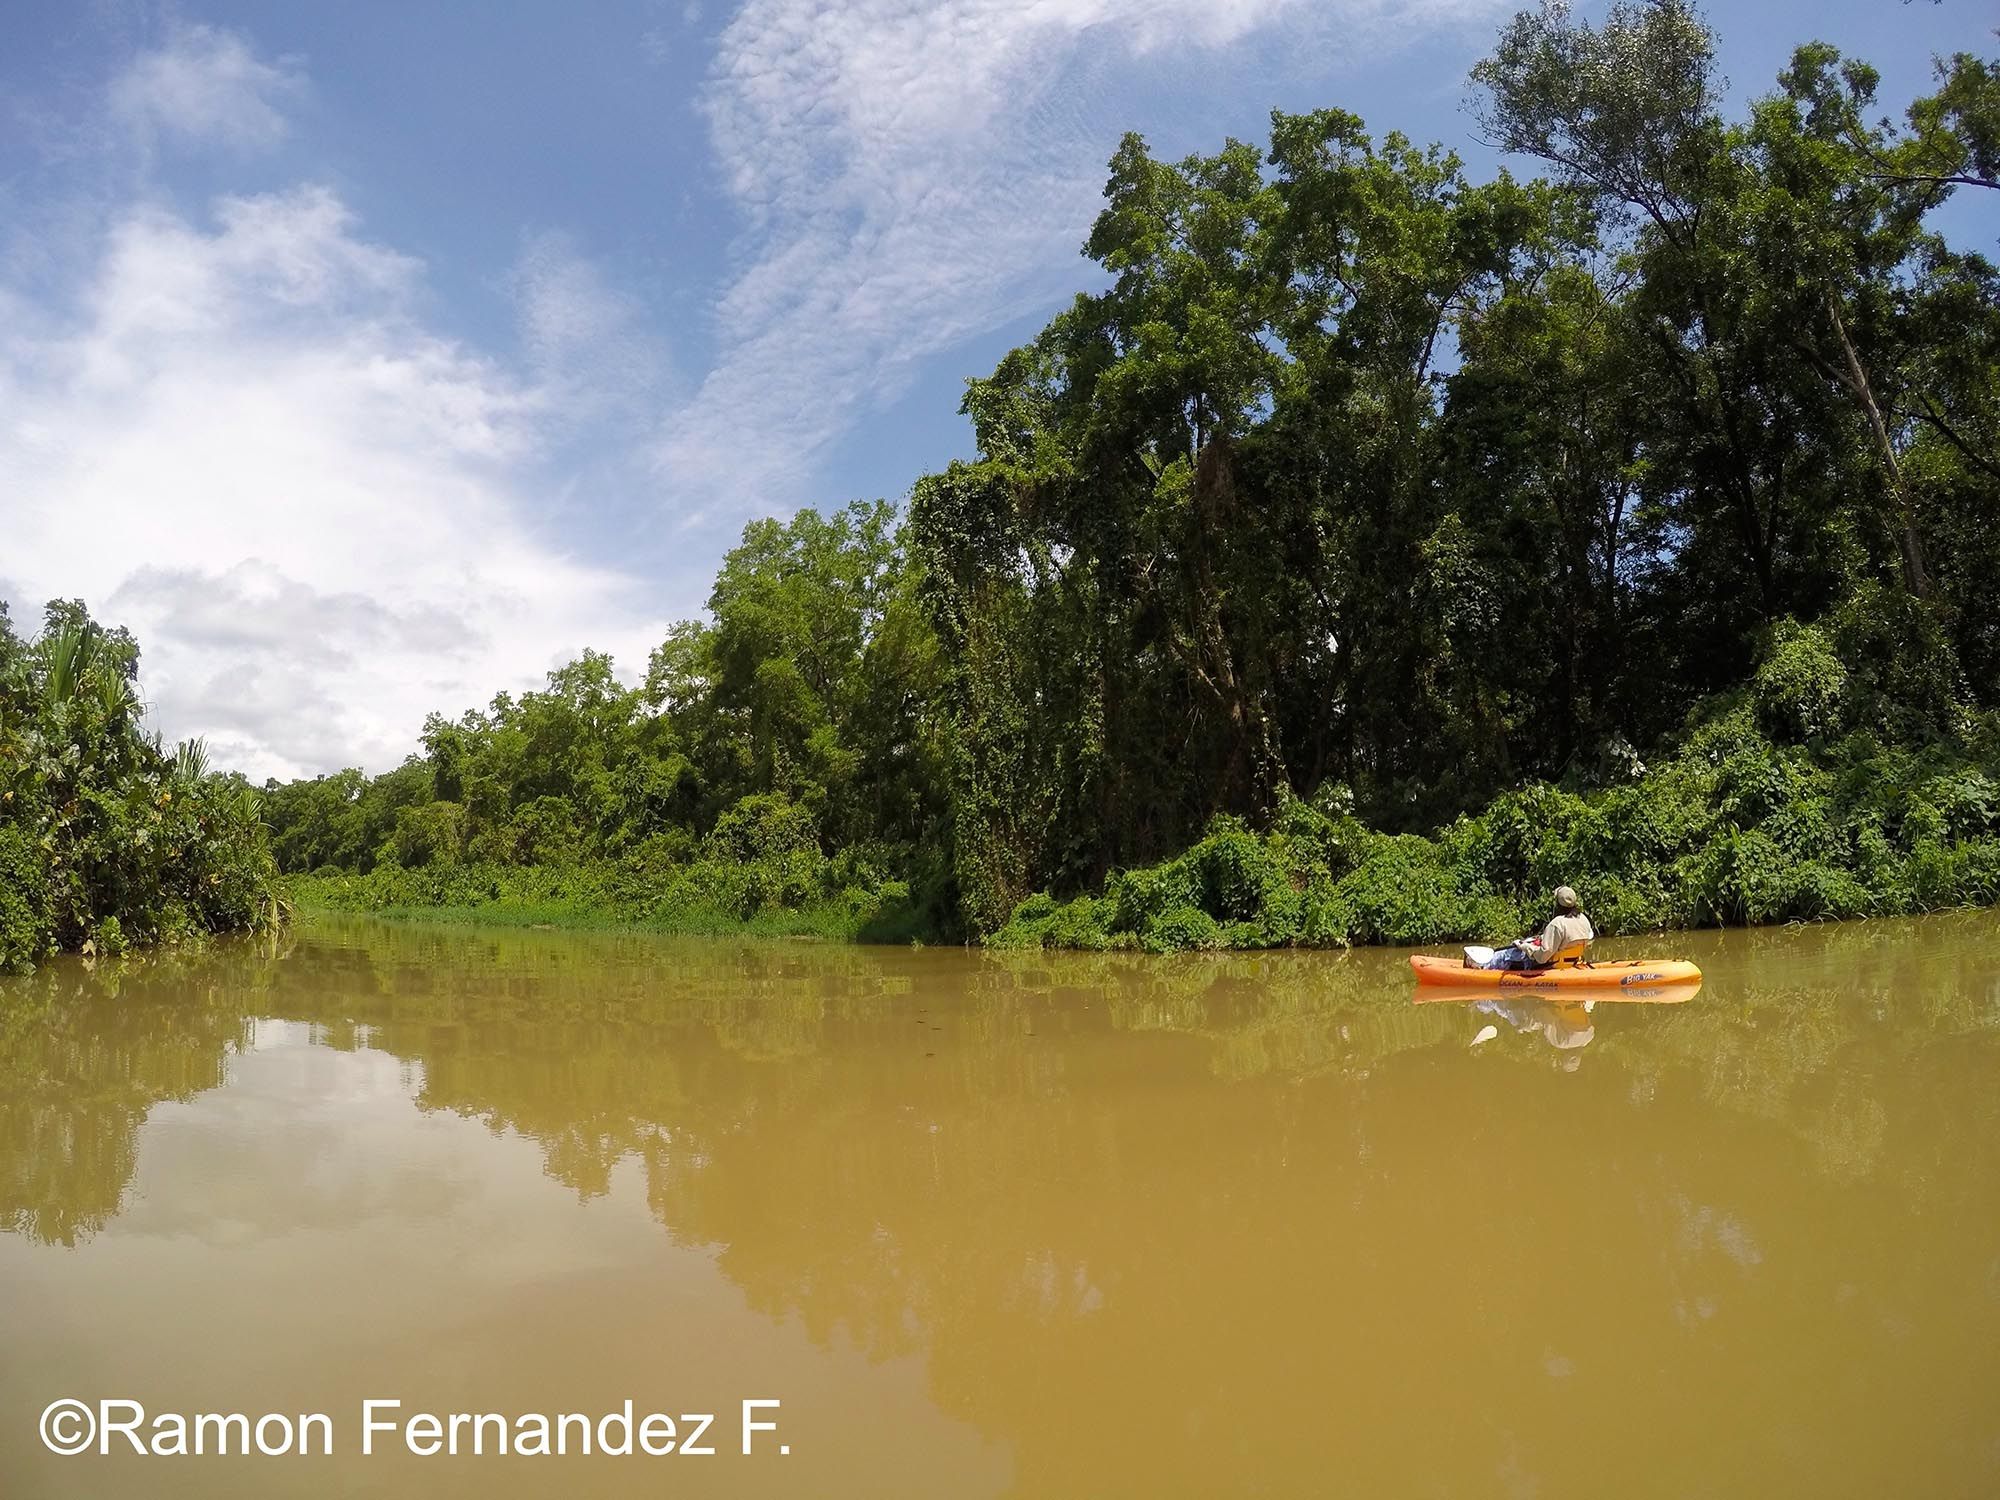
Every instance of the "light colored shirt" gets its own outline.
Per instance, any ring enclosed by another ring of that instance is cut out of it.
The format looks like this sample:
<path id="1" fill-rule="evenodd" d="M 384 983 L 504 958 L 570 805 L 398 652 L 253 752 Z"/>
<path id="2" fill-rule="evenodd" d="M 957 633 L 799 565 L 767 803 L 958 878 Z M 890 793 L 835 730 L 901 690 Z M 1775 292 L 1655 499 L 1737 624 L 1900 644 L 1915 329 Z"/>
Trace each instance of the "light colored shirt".
<path id="1" fill-rule="evenodd" d="M 1572 943 L 1594 941 L 1596 934 L 1587 916 L 1580 912 L 1572 913 L 1560 913 L 1553 917 L 1537 939 L 1530 940 L 1538 950 L 1538 956 L 1545 962 L 1552 960 L 1561 949 Z"/>

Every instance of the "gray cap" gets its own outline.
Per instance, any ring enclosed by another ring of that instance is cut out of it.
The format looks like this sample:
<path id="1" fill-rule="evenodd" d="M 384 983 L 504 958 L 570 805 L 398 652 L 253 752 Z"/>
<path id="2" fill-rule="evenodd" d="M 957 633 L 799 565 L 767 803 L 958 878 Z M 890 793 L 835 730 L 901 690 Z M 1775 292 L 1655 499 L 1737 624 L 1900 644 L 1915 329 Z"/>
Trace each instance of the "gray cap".
<path id="1" fill-rule="evenodd" d="M 1562 885 L 1557 887 L 1553 893 L 1553 898 L 1557 907 L 1566 911 L 1576 910 L 1580 904 L 1576 893 L 1573 888 L 1566 885 Z"/>

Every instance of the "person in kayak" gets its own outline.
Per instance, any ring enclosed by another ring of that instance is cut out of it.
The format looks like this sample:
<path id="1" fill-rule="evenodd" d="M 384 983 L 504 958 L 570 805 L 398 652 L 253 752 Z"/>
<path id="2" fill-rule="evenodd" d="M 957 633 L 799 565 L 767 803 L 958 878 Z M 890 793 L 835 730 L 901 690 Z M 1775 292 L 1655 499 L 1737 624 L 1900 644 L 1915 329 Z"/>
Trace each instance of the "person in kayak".
<path id="1" fill-rule="evenodd" d="M 1494 952 L 1493 957 L 1484 967 L 1494 969 L 1528 970 L 1547 967 L 1563 948 L 1573 943 L 1594 941 L 1596 934 L 1588 917 L 1582 912 L 1576 891 L 1563 884 L 1552 893 L 1556 912 L 1538 935 L 1524 937 Z"/>

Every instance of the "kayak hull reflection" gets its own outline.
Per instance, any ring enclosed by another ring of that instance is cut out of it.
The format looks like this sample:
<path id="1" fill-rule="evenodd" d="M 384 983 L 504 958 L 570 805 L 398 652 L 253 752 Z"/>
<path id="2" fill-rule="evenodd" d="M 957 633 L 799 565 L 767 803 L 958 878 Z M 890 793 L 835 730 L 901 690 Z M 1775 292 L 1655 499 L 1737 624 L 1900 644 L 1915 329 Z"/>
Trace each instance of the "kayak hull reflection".
<path id="1" fill-rule="evenodd" d="M 1415 1004 L 1493 1002 L 1504 997 L 1507 1003 L 1539 1000 L 1566 1006 L 1594 1006 L 1598 1003 L 1668 1005 L 1686 1003 L 1700 993 L 1703 985 L 1695 980 L 1675 983 L 1559 992 L 1554 987 L 1508 986 L 1505 990 L 1427 984 L 1416 987 L 1413 998 Z"/>
<path id="2" fill-rule="evenodd" d="M 1498 990 L 1624 992 L 1699 984 L 1703 975 L 1696 964 L 1682 960 L 1630 960 L 1601 962 L 1582 967 L 1538 970 L 1496 970 L 1475 968 L 1458 959 L 1414 954 L 1409 961 L 1420 986 L 1448 986 L 1455 990 L 1489 992 Z"/>

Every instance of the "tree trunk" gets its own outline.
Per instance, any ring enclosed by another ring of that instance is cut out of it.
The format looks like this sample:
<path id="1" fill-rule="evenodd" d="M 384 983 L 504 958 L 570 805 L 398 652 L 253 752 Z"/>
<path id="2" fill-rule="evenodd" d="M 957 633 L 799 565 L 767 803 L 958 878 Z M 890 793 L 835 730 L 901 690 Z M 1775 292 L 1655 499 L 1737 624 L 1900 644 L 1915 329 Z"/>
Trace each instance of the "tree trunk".
<path id="1" fill-rule="evenodd" d="M 1898 540 L 1903 581 L 1910 594 L 1925 599 L 1932 592 L 1926 562 L 1891 437 L 1863 365 L 1845 327 L 1836 296 L 1829 287 L 1824 297 L 1830 320 L 1840 344 L 1846 371 L 1845 382 L 1865 415 L 1881 459 L 1895 508 L 1894 529 Z"/>
<path id="2" fill-rule="evenodd" d="M 1235 499 L 1229 440 L 1220 433 L 1197 454 L 1194 496 L 1196 535 L 1193 562 L 1198 661 L 1207 657 L 1208 666 L 1200 669 L 1201 678 L 1220 701 L 1229 723 L 1231 739 L 1228 779 L 1241 801 L 1262 810 L 1274 803 L 1288 779 L 1282 756 L 1275 744 L 1260 693 L 1245 692 L 1222 615 L 1221 603 L 1211 563 Z"/>

